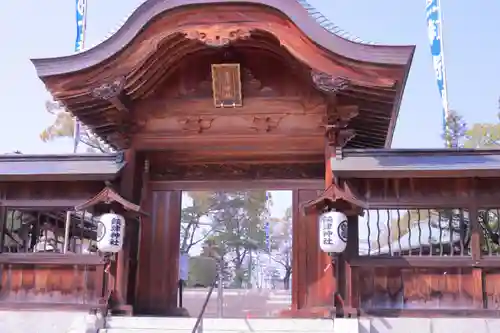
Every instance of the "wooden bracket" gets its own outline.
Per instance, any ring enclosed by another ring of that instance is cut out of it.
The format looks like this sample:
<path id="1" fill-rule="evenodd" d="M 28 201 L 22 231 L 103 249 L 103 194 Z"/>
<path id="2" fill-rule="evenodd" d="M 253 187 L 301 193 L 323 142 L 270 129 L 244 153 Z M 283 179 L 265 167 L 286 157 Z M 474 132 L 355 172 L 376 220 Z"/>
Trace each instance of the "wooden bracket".
<path id="1" fill-rule="evenodd" d="M 99 204 L 104 204 L 108 205 L 114 202 L 116 202 L 122 206 L 125 210 L 136 213 L 140 215 L 148 215 L 141 210 L 140 206 L 132 203 L 125 199 L 121 196 L 109 186 L 106 186 L 103 190 L 90 199 L 83 203 L 74 207 L 75 211 L 82 211 Z"/>
<path id="2" fill-rule="evenodd" d="M 126 80 L 124 76 L 120 76 L 112 81 L 103 84 L 97 87 L 92 90 L 92 97 L 96 98 L 109 101 L 115 108 L 122 112 L 131 112 L 130 102 L 124 93 L 123 93 Z"/>
<path id="3" fill-rule="evenodd" d="M 305 203 L 302 208 L 305 215 L 313 214 L 331 210 L 335 210 L 340 211 L 347 215 L 362 215 L 365 208 L 367 208 L 367 204 L 363 201 L 358 199 L 356 195 L 352 193 L 351 189 L 347 186 L 343 189 L 334 184 L 332 184 L 320 195 L 317 198 Z"/>
<path id="4" fill-rule="evenodd" d="M 334 147 L 335 151 L 334 153 L 337 158 L 342 159 L 342 150 L 347 144 L 356 134 L 354 130 L 347 127 L 351 119 L 355 117 L 359 114 L 359 108 L 355 105 L 347 105 L 345 106 L 337 106 L 331 114 L 327 116 L 325 128 L 325 132 L 326 142 L 328 147 Z"/>
<path id="5" fill-rule="evenodd" d="M 316 88 L 321 91 L 327 93 L 333 94 L 345 89 L 349 86 L 350 83 L 348 79 L 344 77 L 339 77 L 330 75 L 326 73 L 320 72 L 316 70 L 312 70 L 310 74 L 313 82 Z"/>

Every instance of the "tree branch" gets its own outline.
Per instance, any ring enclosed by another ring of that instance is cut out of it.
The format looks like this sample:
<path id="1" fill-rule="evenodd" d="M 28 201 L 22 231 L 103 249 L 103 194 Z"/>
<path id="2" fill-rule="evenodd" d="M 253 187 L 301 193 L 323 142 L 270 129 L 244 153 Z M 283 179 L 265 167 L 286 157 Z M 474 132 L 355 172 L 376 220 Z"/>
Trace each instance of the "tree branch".
<path id="1" fill-rule="evenodd" d="M 215 229 L 215 227 L 212 227 L 206 234 L 201 237 L 196 241 L 192 241 L 192 237 L 191 240 L 191 242 L 187 249 L 187 252 L 194 246 L 206 240 Z"/>

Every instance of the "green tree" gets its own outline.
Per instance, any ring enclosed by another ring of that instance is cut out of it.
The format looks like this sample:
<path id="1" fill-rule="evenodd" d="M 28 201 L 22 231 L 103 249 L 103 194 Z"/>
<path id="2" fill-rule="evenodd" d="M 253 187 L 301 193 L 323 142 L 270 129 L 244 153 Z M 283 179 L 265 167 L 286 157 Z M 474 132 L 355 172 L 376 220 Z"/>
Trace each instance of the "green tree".
<path id="1" fill-rule="evenodd" d="M 464 136 L 465 137 L 464 148 L 489 149 L 497 149 L 500 147 L 500 113 L 496 116 L 499 120 L 499 122 L 495 123 L 477 123 L 472 125 L 466 132 Z M 499 110 L 500 108 L 500 98 L 499 100 Z"/>
<path id="2" fill-rule="evenodd" d="M 213 234 L 213 227 L 212 223 L 203 222 L 204 217 L 206 220 L 213 208 L 209 200 L 210 196 L 210 192 L 188 192 L 187 197 L 192 201 L 190 205 L 182 209 L 181 216 L 180 247 L 180 253 L 189 255 L 191 250 L 198 244 L 204 244 L 203 250 L 200 256 L 191 256 L 189 262 L 189 278 L 187 282 L 187 286 L 196 287 L 202 286 L 206 287 L 210 285 L 213 279 L 214 269 L 212 261 L 214 260 L 212 244 L 206 242 Z M 187 198 L 183 196 L 183 200 Z"/>
<path id="3" fill-rule="evenodd" d="M 49 142 L 61 138 L 73 138 L 75 133 L 75 119 L 60 103 L 53 101 L 47 101 L 45 107 L 47 112 L 55 116 L 54 122 L 43 130 L 40 134 L 40 139 L 44 142 Z M 83 126 L 80 130 L 80 142 L 87 147 L 87 152 L 100 152 L 104 153 L 113 151 L 112 149 L 102 142 L 99 138 Z"/>
<path id="4" fill-rule="evenodd" d="M 189 192 L 188 195 L 192 201 L 192 205 L 189 206 L 182 209 L 181 216 L 180 252 L 188 254 L 193 247 L 203 242 L 212 234 L 214 227 L 211 223 L 206 224 L 202 222 L 202 218 L 207 218 L 214 208 L 208 201 L 208 194 L 201 192 Z"/>
<path id="5" fill-rule="evenodd" d="M 466 132 L 464 144 L 464 148 L 487 149 L 496 149 L 500 148 L 500 121 L 499 123 L 493 124 L 484 123 L 482 124 L 473 124 Z"/>
<path id="6" fill-rule="evenodd" d="M 443 138 L 448 148 L 462 148 L 464 139 L 466 137 L 467 129 L 467 125 L 464 119 L 457 111 L 451 110 L 446 120 L 446 124 L 443 135 Z"/>
<path id="7" fill-rule="evenodd" d="M 249 284 L 252 271 L 252 251 L 256 252 L 265 249 L 265 240 L 264 221 L 267 215 L 267 198 L 266 191 L 235 191 L 233 192 L 212 192 L 207 194 L 204 199 L 205 204 L 212 208 L 207 215 L 213 226 L 213 234 L 206 240 L 215 247 L 223 265 L 225 279 L 231 281 L 232 288 L 242 288 L 245 283 Z"/>
<path id="8" fill-rule="evenodd" d="M 217 274 L 217 267 L 216 269 L 217 262 L 214 258 L 204 255 L 196 256 L 190 258 L 189 263 L 189 274 L 187 284 L 190 287 L 207 287 L 211 285 L 216 278 Z"/>

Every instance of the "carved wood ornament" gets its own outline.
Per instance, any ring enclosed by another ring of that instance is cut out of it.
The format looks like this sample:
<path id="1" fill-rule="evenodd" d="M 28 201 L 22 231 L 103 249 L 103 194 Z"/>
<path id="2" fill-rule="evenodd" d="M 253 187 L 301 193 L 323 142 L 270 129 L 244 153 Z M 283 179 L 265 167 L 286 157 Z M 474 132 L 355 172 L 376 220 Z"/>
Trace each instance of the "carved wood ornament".
<path id="1" fill-rule="evenodd" d="M 270 132 L 278 127 L 280 122 L 285 116 L 278 116 L 274 115 L 276 116 L 257 116 L 253 117 L 252 128 L 259 132 L 269 133 Z"/>
<path id="2" fill-rule="evenodd" d="M 191 117 L 183 118 L 178 120 L 181 125 L 183 130 L 188 132 L 192 132 L 200 134 L 209 129 L 210 128 L 215 117 L 199 117 L 193 116 L 195 117 Z"/>
<path id="3" fill-rule="evenodd" d="M 92 95 L 93 97 L 111 102 L 119 111 L 128 112 L 131 110 L 129 101 L 123 93 L 124 88 L 126 81 L 125 76 L 121 76 L 114 79 L 113 81 L 105 83 L 96 88 L 92 89 Z"/>
<path id="4" fill-rule="evenodd" d="M 231 43 L 237 40 L 241 39 L 245 39 L 250 37 L 250 31 L 246 29 L 237 28 L 233 27 L 227 27 L 215 26 L 209 28 L 197 30 L 189 31 L 185 33 L 186 38 L 199 41 L 210 47 L 222 47 L 227 46 Z"/>
<path id="5" fill-rule="evenodd" d="M 347 128 L 349 121 L 359 114 L 359 109 L 356 105 L 346 106 L 335 106 L 333 111 L 329 112 L 327 119 L 327 123 L 325 126 L 328 145 L 334 147 L 340 153 L 340 149 L 346 145 L 355 135 L 354 130 Z M 311 77 L 316 88 L 321 91 L 328 94 L 335 94 L 347 88 L 350 83 L 348 79 L 343 77 L 337 77 L 321 72 L 312 69 L 311 73 Z"/>
<path id="6" fill-rule="evenodd" d="M 305 163 L 303 164 L 227 164 L 185 165 L 152 166 L 151 172 L 152 176 L 155 180 L 239 180 L 246 179 L 250 180 L 255 179 L 320 179 L 324 176 L 323 164 Z"/>
<path id="7" fill-rule="evenodd" d="M 314 70 L 311 70 L 311 76 L 312 80 L 316 88 L 321 91 L 327 93 L 334 93 L 338 92 L 347 88 L 349 84 L 349 80 L 344 77 L 340 77 L 332 76 L 328 74 Z"/>
<path id="8" fill-rule="evenodd" d="M 122 92 L 125 84 L 125 76 L 121 76 L 110 82 L 107 82 L 92 90 L 92 97 L 106 100 L 110 100 L 114 98 L 119 96 Z"/>

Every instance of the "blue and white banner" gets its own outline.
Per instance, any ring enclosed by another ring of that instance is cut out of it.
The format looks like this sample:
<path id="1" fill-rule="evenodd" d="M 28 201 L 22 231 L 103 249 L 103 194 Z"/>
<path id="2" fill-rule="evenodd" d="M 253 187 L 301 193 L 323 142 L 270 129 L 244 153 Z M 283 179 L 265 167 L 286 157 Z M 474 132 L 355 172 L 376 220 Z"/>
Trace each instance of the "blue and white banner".
<path id="1" fill-rule="evenodd" d="M 270 229 L 270 222 L 271 221 L 267 220 L 264 225 L 265 237 L 265 244 L 266 248 L 270 253 L 271 249 L 271 243 L 270 236 L 271 238 Z M 270 213 L 271 201 L 271 193 L 267 191 L 266 192 L 266 205 L 266 214 L 269 218 Z"/>
<path id="2" fill-rule="evenodd" d="M 83 51 L 84 47 L 86 29 L 87 7 L 87 0 L 76 0 L 76 29 L 77 27 L 75 46 L 75 52 L 79 52 Z"/>
<path id="3" fill-rule="evenodd" d="M 448 116 L 449 110 L 446 83 L 446 74 L 444 62 L 442 32 L 442 21 L 440 1 L 438 0 L 426 0 L 426 7 L 427 27 L 433 63 L 438 87 L 441 98 L 443 110 L 443 129 L 446 130 L 446 123 Z"/>
<path id="4" fill-rule="evenodd" d="M 87 8 L 87 0 L 76 0 L 76 31 L 75 52 L 80 52 L 84 50 L 85 36 L 86 30 Z M 73 153 L 77 152 L 78 147 L 81 137 L 81 125 L 79 120 L 75 117 L 75 125 L 73 139 Z"/>
<path id="5" fill-rule="evenodd" d="M 264 225 L 265 233 L 265 244 L 266 248 L 270 253 L 271 249 L 270 234 L 270 222 L 268 221 L 266 221 Z"/>

